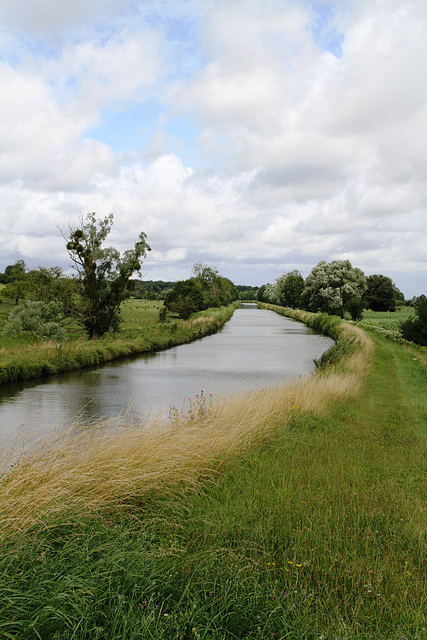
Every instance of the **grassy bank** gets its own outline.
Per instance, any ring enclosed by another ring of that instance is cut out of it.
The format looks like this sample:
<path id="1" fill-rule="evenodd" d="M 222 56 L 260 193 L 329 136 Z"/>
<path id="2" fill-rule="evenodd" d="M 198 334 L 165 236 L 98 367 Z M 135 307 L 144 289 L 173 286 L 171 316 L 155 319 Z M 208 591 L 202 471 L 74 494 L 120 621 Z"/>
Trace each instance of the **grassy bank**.
<path id="1" fill-rule="evenodd" d="M 13 469 L 3 482 L 0 491 L 2 550 L 0 562 L 0 632 L 7 638 L 193 639 L 270 638 L 314 639 L 427 638 L 426 496 L 427 425 L 426 369 L 409 351 L 376 335 L 369 339 L 355 326 L 332 321 L 328 330 L 351 342 L 353 348 L 323 364 L 315 376 L 281 388 L 249 394 L 215 404 L 207 416 L 168 431 L 129 429 L 117 434 L 100 433 L 52 443 Z M 305 319 L 326 324 L 326 317 Z"/>
<path id="2" fill-rule="evenodd" d="M 163 323 L 159 322 L 159 303 L 131 300 L 123 305 L 121 329 L 118 333 L 107 335 L 96 341 L 88 341 L 77 332 L 71 339 L 60 345 L 49 342 L 45 342 L 35 346 L 29 345 L 20 340 L 7 339 L 2 336 L 0 342 L 0 384 L 44 376 L 96 365 L 119 358 L 147 352 L 165 349 L 197 339 L 215 332 L 229 319 L 234 311 L 235 305 L 210 310 L 196 315 L 186 322 L 172 319 Z M 3 323 L 6 316 L 3 312 Z"/>

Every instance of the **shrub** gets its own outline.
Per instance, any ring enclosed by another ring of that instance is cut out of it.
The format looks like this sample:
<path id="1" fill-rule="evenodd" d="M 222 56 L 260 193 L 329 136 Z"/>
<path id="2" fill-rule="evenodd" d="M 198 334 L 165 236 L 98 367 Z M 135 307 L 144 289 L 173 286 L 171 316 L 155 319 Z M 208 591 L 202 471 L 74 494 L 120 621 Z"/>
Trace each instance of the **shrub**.
<path id="1" fill-rule="evenodd" d="M 418 306 L 416 309 L 416 316 L 405 321 L 401 325 L 401 332 L 403 337 L 407 340 L 423 346 L 427 346 L 427 299 L 424 299 Z"/>
<path id="2" fill-rule="evenodd" d="M 11 312 L 5 325 L 3 333 L 7 336 L 20 337 L 26 340 L 32 344 L 36 344 L 41 341 L 46 340 L 51 340 L 55 342 L 61 342 L 65 340 L 67 334 L 66 330 L 62 324 L 63 318 L 63 308 L 61 303 L 52 301 L 50 302 L 27 302 L 24 306 L 18 307 Z"/>
<path id="3" fill-rule="evenodd" d="M 345 306 L 345 310 L 349 312 L 353 321 L 357 321 L 362 319 L 363 315 L 364 305 L 360 297 L 354 297 L 347 302 Z"/>

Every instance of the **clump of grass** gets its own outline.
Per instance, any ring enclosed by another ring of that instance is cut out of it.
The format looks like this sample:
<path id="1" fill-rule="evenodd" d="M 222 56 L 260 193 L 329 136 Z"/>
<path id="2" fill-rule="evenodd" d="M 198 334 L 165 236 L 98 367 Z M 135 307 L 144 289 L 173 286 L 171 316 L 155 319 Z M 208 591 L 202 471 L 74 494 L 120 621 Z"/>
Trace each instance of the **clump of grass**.
<path id="1" fill-rule="evenodd" d="M 317 369 L 321 369 L 329 365 L 337 364 L 344 358 L 352 353 L 355 347 L 355 338 L 349 338 L 347 337 L 334 344 L 317 359 L 316 357 L 313 361 Z"/>

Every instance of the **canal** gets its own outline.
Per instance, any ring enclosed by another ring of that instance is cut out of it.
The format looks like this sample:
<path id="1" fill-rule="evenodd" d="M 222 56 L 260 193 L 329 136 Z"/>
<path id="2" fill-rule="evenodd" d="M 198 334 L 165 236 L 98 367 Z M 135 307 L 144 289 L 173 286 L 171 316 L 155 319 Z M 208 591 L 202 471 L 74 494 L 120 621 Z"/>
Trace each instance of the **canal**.
<path id="1" fill-rule="evenodd" d="M 90 423 L 99 418 L 115 418 L 128 411 L 143 421 L 149 421 L 159 415 L 167 421 L 169 408 L 174 405 L 180 410 L 191 397 L 203 390 L 209 398 L 212 393 L 214 398 L 232 393 L 279 385 L 285 380 L 309 374 L 314 370 L 313 358 L 317 358 L 334 343 L 331 339 L 315 333 L 303 324 L 248 303 L 243 303 L 233 316 L 218 333 L 168 350 L 117 361 L 91 369 L 64 374 L 42 380 L 0 387 L 0 433 L 4 446 L 17 436 L 25 439 L 26 434 L 41 435 L 55 428 L 63 428 L 77 419 L 81 423 Z"/>

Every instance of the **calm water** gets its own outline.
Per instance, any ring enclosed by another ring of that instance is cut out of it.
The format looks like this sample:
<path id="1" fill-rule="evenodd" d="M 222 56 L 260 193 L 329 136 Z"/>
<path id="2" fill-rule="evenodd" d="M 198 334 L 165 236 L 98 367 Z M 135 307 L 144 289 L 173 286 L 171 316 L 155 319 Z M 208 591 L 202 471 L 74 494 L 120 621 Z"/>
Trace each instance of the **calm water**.
<path id="1" fill-rule="evenodd" d="M 206 394 L 223 395 L 234 391 L 251 390 L 260 387 L 279 385 L 286 378 L 294 378 L 311 372 L 314 368 L 313 358 L 318 357 L 333 343 L 330 339 L 314 333 L 304 325 L 266 310 L 259 309 L 253 304 L 243 304 L 220 332 L 187 345 L 178 346 L 169 350 L 116 362 L 95 368 L 23 384 L 0 387 L 0 436 L 19 433 L 23 438 L 27 432 L 41 434 L 55 427 L 70 424 L 77 415 L 84 420 L 100 417 L 114 418 L 130 408 L 143 419 L 160 413 L 167 418 L 169 407 L 174 404 L 180 409 L 188 398 L 204 389 Z"/>

